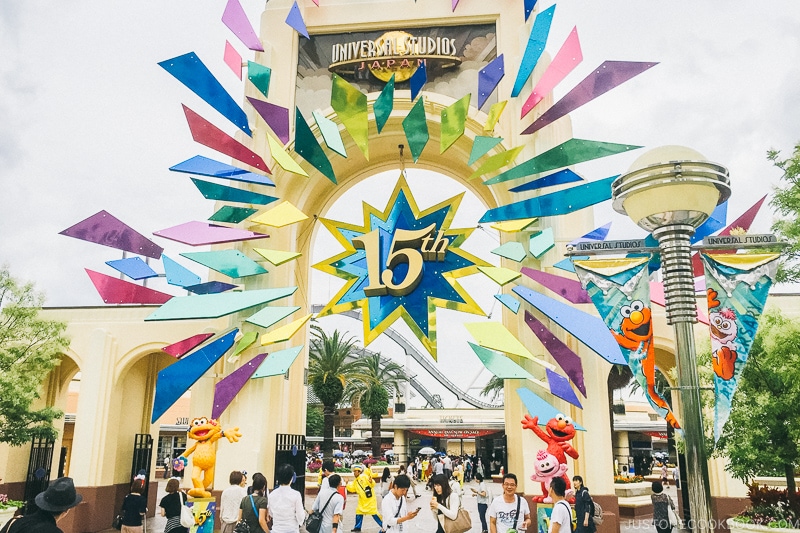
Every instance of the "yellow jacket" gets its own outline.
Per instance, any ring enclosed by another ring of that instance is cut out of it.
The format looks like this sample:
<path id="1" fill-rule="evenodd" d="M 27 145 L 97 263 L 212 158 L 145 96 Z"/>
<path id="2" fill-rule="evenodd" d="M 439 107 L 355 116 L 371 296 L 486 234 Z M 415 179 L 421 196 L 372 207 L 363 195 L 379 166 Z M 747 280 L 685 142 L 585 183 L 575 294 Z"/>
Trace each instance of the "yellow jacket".
<path id="1" fill-rule="evenodd" d="M 347 484 L 347 491 L 358 495 L 358 505 L 356 509 L 356 514 L 369 515 L 380 515 L 378 505 L 374 479 L 372 478 L 371 471 L 367 470 L 352 481 Z M 369 488 L 370 497 L 367 497 L 366 490 Z"/>

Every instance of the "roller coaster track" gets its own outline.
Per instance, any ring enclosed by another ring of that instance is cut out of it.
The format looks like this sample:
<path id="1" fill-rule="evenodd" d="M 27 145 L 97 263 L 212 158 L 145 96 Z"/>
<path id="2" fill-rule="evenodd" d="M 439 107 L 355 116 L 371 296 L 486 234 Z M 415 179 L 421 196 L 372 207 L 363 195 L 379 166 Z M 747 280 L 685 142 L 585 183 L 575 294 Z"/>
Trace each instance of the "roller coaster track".
<path id="1" fill-rule="evenodd" d="M 426 355 L 420 352 L 401 335 L 391 328 L 387 328 L 383 333 L 403 350 L 407 356 L 411 357 L 460 401 L 463 401 L 477 408 L 494 409 L 502 406 L 480 400 L 463 391 L 437 368 Z M 433 395 L 415 378 L 409 376 L 409 384 L 434 408 L 444 408 L 439 395 Z M 361 312 L 350 310 L 338 314 L 361 321 Z M 313 305 L 311 310 L 316 314 L 325 306 L 319 305 Z M 382 356 L 382 362 L 391 360 Z M 365 353 L 374 353 L 365 349 Z"/>

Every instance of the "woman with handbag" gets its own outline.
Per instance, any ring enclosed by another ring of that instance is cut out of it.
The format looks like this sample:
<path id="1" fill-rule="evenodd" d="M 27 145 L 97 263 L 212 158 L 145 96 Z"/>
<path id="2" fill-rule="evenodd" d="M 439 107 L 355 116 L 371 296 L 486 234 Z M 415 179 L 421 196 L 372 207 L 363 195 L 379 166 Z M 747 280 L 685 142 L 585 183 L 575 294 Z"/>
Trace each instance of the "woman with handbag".
<path id="1" fill-rule="evenodd" d="M 437 520 L 437 533 L 449 533 L 445 526 L 447 520 L 456 520 L 460 507 L 460 498 L 457 494 L 452 492 L 447 477 L 443 474 L 436 474 L 431 479 L 434 494 L 429 505 L 434 516 Z"/>
<path id="2" fill-rule="evenodd" d="M 164 533 L 188 533 L 188 528 L 182 526 L 180 519 L 182 506 L 185 504 L 187 496 L 180 490 L 180 481 L 176 478 L 172 478 L 167 482 L 166 489 L 167 495 L 162 498 L 159 504 L 161 516 L 168 518 L 165 526 Z"/>
<path id="3" fill-rule="evenodd" d="M 131 488 L 131 492 L 124 499 L 121 512 L 122 516 L 122 524 L 121 529 L 122 533 L 142 533 L 145 516 L 147 510 L 146 501 L 142 494 L 144 490 L 145 482 L 144 478 L 134 478 Z"/>
<path id="4" fill-rule="evenodd" d="M 239 522 L 244 522 L 247 524 L 249 533 L 269 533 L 269 529 L 267 525 L 268 499 L 266 493 L 267 480 L 263 474 L 257 472 L 253 475 L 252 482 L 253 493 L 242 499 L 239 510 Z M 238 525 L 234 530 L 239 531 Z"/>
<path id="5" fill-rule="evenodd" d="M 672 511 L 674 516 L 675 505 L 671 497 L 663 492 L 663 484 L 657 480 L 652 483 L 652 493 L 651 498 L 653 506 L 653 521 L 658 533 L 669 533 L 676 524 L 672 524 L 670 518 L 670 511 Z"/>

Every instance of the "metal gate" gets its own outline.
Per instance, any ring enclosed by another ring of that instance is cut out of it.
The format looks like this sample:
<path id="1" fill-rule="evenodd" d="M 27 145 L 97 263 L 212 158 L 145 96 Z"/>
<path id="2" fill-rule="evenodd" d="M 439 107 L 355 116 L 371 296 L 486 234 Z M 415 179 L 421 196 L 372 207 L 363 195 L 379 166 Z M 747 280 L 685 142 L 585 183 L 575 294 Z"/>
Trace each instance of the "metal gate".
<path id="1" fill-rule="evenodd" d="M 145 483 L 143 495 L 146 500 L 148 495 L 153 445 L 153 437 L 149 434 L 135 434 L 130 481 L 131 485 L 136 476 L 143 472 L 145 479 Z"/>
<path id="2" fill-rule="evenodd" d="M 306 439 L 304 435 L 284 434 L 276 434 L 276 448 L 273 478 L 273 482 L 277 485 L 277 473 L 278 467 L 284 464 L 289 464 L 294 468 L 296 475 L 296 481 L 290 486 L 299 492 L 304 502 L 305 488 Z"/>
<path id="3" fill-rule="evenodd" d="M 24 500 L 26 503 L 25 514 L 35 511 L 35 505 L 33 501 L 36 495 L 44 491 L 49 484 L 53 457 L 54 445 L 55 441 L 47 439 L 35 438 L 32 441 L 24 495 Z"/>

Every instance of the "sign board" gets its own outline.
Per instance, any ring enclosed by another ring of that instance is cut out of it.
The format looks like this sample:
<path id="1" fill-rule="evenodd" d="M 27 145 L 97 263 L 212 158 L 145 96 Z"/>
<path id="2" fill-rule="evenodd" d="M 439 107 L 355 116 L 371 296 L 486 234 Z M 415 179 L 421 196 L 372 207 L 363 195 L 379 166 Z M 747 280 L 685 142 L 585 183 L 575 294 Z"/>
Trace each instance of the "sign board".
<path id="1" fill-rule="evenodd" d="M 744 235 L 710 236 L 703 238 L 703 245 L 708 246 L 744 246 L 761 245 L 773 243 L 778 243 L 777 236 L 770 234 L 746 234 Z"/>
<path id="2" fill-rule="evenodd" d="M 472 438 L 481 437 L 492 434 L 497 433 L 497 430 L 477 429 L 439 429 L 435 430 L 413 429 L 411 431 L 418 434 L 432 437 L 457 439 L 462 438 Z"/>
<path id="3" fill-rule="evenodd" d="M 639 249 L 646 248 L 645 240 L 641 239 L 634 239 L 630 240 L 596 241 L 579 242 L 574 246 L 574 250 L 580 252 L 603 251 L 617 251 L 624 252 L 633 249 Z"/>

